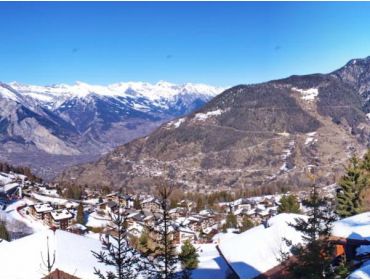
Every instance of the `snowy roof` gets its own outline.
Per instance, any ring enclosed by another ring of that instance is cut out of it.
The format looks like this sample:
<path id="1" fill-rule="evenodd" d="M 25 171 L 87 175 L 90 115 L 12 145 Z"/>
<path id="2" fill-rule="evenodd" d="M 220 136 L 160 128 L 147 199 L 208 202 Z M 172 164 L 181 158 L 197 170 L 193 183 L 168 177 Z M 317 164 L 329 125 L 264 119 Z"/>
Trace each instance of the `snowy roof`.
<path id="1" fill-rule="evenodd" d="M 362 266 L 351 273 L 348 277 L 350 279 L 369 279 L 370 277 L 370 261 L 366 261 Z"/>
<path id="2" fill-rule="evenodd" d="M 82 236 L 59 230 L 54 232 L 50 230 L 44 230 L 26 237 L 10 242 L 1 245 L 0 263 L 2 263 L 2 267 L 0 271 L 0 279 L 38 279 L 48 275 L 47 271 L 42 265 L 41 252 L 45 258 L 47 253 L 46 248 L 47 237 L 49 237 L 50 254 L 56 253 L 55 263 L 53 270 L 58 269 L 80 278 L 98 278 L 94 273 L 94 267 L 105 271 L 105 265 L 97 262 L 91 251 L 101 251 L 101 244 L 99 240 L 83 237 Z"/>
<path id="3" fill-rule="evenodd" d="M 216 248 L 216 244 L 200 244 L 196 246 L 199 256 L 199 264 L 197 268 L 193 270 L 192 275 L 192 279 L 223 279 L 227 278 L 227 272 L 229 269 L 226 263 L 219 254 Z"/>
<path id="4" fill-rule="evenodd" d="M 370 212 L 366 212 L 334 222 L 332 231 L 332 235 L 338 237 L 363 240 L 364 239 L 370 240 Z"/>
<path id="5" fill-rule="evenodd" d="M 50 204 L 46 203 L 42 204 L 38 204 L 34 205 L 35 209 L 37 213 L 48 212 L 52 211 L 53 209 L 53 208 Z"/>
<path id="6" fill-rule="evenodd" d="M 279 265 L 278 257 L 281 258 L 281 252 L 288 252 L 289 249 L 283 239 L 284 238 L 291 240 L 293 244 L 302 243 L 302 238 L 301 233 L 297 232 L 294 228 L 288 225 L 288 223 L 294 223 L 296 218 L 304 218 L 305 216 L 294 214 L 282 213 L 268 220 L 268 225 L 266 228 L 262 225 L 253 228 L 237 235 L 226 234 L 226 238 L 220 238 L 219 247 L 226 261 L 229 263 L 240 278 L 253 278 Z"/>
<path id="7" fill-rule="evenodd" d="M 64 205 L 69 202 L 67 201 L 69 200 L 53 197 L 45 196 L 34 193 L 33 194 L 32 192 L 31 197 L 35 198 L 35 199 L 46 203 L 47 202 L 55 204 Z"/>
<path id="8" fill-rule="evenodd" d="M 68 219 L 73 218 L 73 214 L 71 213 L 66 209 L 63 209 L 59 210 L 55 210 L 50 212 L 51 215 L 53 219 L 57 221 L 58 220 Z"/>
<path id="9" fill-rule="evenodd" d="M 87 227 L 81 224 L 77 223 L 75 224 L 74 224 L 68 227 L 68 229 L 73 230 L 79 230 L 83 231 L 87 230 Z"/>

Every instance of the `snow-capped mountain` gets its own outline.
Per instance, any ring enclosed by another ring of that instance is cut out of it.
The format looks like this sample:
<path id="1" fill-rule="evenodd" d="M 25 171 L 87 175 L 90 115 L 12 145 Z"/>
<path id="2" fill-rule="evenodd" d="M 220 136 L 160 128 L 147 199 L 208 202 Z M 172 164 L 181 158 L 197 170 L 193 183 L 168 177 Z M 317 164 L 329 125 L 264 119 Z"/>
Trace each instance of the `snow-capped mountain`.
<path id="1" fill-rule="evenodd" d="M 82 185 L 97 186 L 107 185 L 118 188 L 129 186 L 134 189 L 149 190 L 154 187 L 152 178 L 166 173 L 171 165 L 172 181 L 176 186 L 191 190 L 207 192 L 214 189 L 237 190 L 252 189 L 261 186 L 269 188 L 271 192 L 279 191 L 281 186 L 303 187 L 310 186 L 312 182 L 307 175 L 314 170 L 317 185 L 330 185 L 336 182 L 348 159 L 355 153 L 362 155 L 370 145 L 370 58 L 352 60 L 343 67 L 329 74 L 295 75 L 287 78 L 253 85 L 239 85 L 228 89 L 214 98 L 199 110 L 162 125 L 149 135 L 118 147 L 102 157 L 98 161 L 69 168 L 58 177 L 59 181 L 70 182 L 73 177 L 74 182 Z"/>
<path id="2" fill-rule="evenodd" d="M 41 164 L 34 162 L 34 157 L 42 155 L 44 159 L 50 157 L 53 163 L 48 165 L 50 169 L 47 173 L 53 176 L 55 170 L 65 165 L 64 156 L 68 162 L 77 163 L 81 159 L 85 160 L 106 152 L 116 146 L 147 134 L 166 121 L 188 113 L 201 107 L 224 89 L 201 84 L 190 84 L 178 85 L 161 81 L 155 84 L 136 82 L 118 83 L 105 86 L 94 85 L 78 82 L 72 85 L 62 84 L 47 86 L 26 85 L 14 82 L 8 84 L 0 83 L 0 105 L 2 109 L 0 113 L 0 147 L 2 159 L 8 160 L 14 164 L 24 164 L 33 166 L 38 170 Z M 71 155 L 76 161 L 71 160 Z M 49 175 L 38 172 L 42 175 Z M 54 164 L 57 161 L 61 163 Z"/>

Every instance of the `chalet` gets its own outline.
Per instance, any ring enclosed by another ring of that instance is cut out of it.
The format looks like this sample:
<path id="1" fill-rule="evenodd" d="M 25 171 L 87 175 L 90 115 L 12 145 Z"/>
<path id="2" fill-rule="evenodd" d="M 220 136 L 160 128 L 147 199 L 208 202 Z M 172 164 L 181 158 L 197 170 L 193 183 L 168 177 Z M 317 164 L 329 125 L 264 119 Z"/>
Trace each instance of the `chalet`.
<path id="1" fill-rule="evenodd" d="M 74 217 L 72 213 L 71 213 L 66 209 L 62 209 L 58 210 L 54 210 L 50 212 L 49 213 L 48 222 L 51 227 L 55 227 L 55 228 L 64 230 L 68 228 L 72 221 L 73 217 Z"/>
<path id="2" fill-rule="evenodd" d="M 151 198 L 146 199 L 141 202 L 141 206 L 143 210 L 144 209 L 154 212 L 161 210 L 160 209 L 160 205 L 159 201 L 155 198 L 153 197 L 149 197 Z"/>
<path id="3" fill-rule="evenodd" d="M 48 203 L 44 203 L 40 204 L 36 204 L 31 206 L 31 212 L 36 218 L 40 220 L 43 220 L 48 216 L 46 215 L 52 211 L 53 211 L 53 207 Z"/>
<path id="4" fill-rule="evenodd" d="M 221 256 L 226 262 L 231 270 L 235 273 L 238 278 L 247 279 L 264 277 L 265 273 L 270 272 L 274 269 L 278 271 L 281 264 L 277 257 L 280 252 L 289 254 L 290 248 L 285 245 L 284 238 L 291 240 L 293 245 L 303 242 L 302 234 L 289 225 L 289 223 L 295 223 L 296 218 L 306 218 L 306 216 L 295 214 L 288 214 L 284 213 L 276 216 L 267 221 L 266 226 L 262 225 L 257 226 L 240 234 L 227 235 L 219 238 L 217 247 Z M 234 248 L 249 248 L 246 250 L 237 250 Z M 275 278 L 279 278 L 277 274 L 273 274 Z"/>
<path id="5" fill-rule="evenodd" d="M 133 211 L 128 211 L 126 214 L 126 219 L 127 225 L 128 227 L 132 227 L 137 223 L 143 223 L 146 216 L 140 211 L 136 211 L 137 210 Z"/>
<path id="6" fill-rule="evenodd" d="M 204 218 L 201 216 L 197 215 L 193 215 L 187 218 L 187 223 L 190 229 L 194 231 L 200 231 L 202 227 L 202 222 Z"/>
<path id="7" fill-rule="evenodd" d="M 104 202 L 100 204 L 99 205 L 100 215 L 104 214 L 107 215 L 114 213 L 118 208 L 118 204 L 116 202 L 112 201 L 107 201 L 109 202 Z"/>
<path id="8" fill-rule="evenodd" d="M 182 244 L 183 243 L 187 240 L 188 240 L 193 243 L 196 241 L 197 237 L 196 233 L 189 228 L 185 227 L 180 227 L 177 229 L 178 235 L 178 239 L 174 239 L 179 242 L 178 243 Z"/>
<path id="9" fill-rule="evenodd" d="M 359 264 L 367 262 L 370 260 L 370 212 L 366 212 L 334 222 L 332 232 L 332 241 L 336 246 L 336 254 L 337 256 L 345 254 L 347 260 L 351 260 L 356 262 Z"/>
<path id="10" fill-rule="evenodd" d="M 189 200 L 181 200 L 178 204 L 177 203 L 178 207 L 182 207 L 187 209 L 190 210 L 194 207 L 194 202 L 193 202 Z"/>
<path id="11" fill-rule="evenodd" d="M 67 230 L 68 231 L 75 234 L 84 235 L 88 231 L 86 226 L 76 223 L 78 224 L 73 224 L 68 227 Z"/>
<path id="12" fill-rule="evenodd" d="M 176 219 L 180 217 L 185 216 L 187 211 L 186 210 L 185 208 L 181 207 L 176 207 L 178 208 L 174 208 L 169 210 L 169 214 L 172 219 Z"/>
<path id="13" fill-rule="evenodd" d="M 112 201 L 108 201 L 106 204 L 106 212 L 109 213 L 114 213 L 117 209 L 118 211 L 118 204 L 116 202 Z"/>

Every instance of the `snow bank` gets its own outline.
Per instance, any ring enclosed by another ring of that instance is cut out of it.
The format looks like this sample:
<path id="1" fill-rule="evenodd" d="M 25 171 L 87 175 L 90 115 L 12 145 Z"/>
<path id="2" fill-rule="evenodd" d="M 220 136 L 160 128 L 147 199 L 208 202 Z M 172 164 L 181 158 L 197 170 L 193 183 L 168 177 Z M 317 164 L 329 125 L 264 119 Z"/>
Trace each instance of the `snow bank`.
<path id="1" fill-rule="evenodd" d="M 279 265 L 278 259 L 281 257 L 281 252 L 289 252 L 289 249 L 283 239 L 284 238 L 291 240 L 293 244 L 297 244 L 303 242 L 301 233 L 297 232 L 294 228 L 289 226 L 288 223 L 294 223 L 296 218 L 306 218 L 302 215 L 292 214 L 280 214 L 270 219 L 266 228 L 262 224 L 245 232 L 230 238 L 225 239 L 220 241 L 219 247 L 225 259 L 233 268 L 240 278 L 253 278 Z"/>

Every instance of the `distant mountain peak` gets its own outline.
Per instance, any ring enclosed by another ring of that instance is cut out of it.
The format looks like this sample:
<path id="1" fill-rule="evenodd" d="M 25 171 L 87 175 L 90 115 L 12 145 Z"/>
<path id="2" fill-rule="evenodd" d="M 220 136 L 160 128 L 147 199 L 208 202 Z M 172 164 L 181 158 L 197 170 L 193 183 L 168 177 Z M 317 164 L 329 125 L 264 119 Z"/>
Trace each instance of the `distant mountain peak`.
<path id="1" fill-rule="evenodd" d="M 89 84 L 78 80 L 73 84 L 60 84 L 44 86 L 22 84 L 18 82 L 7 83 L 0 83 L 0 144 L 0 158 L 7 156 L 6 160 L 17 158 L 22 158 L 22 165 L 29 164 L 37 170 L 44 169 L 51 173 L 65 164 L 72 164 L 79 156 L 85 160 L 108 151 L 135 138 L 146 135 L 164 122 L 197 110 L 223 89 L 205 85 L 178 85 L 162 81 L 155 84 L 143 82 L 123 82 L 105 86 Z M 69 156 L 75 156 L 75 158 L 63 158 L 56 160 L 58 155 Z M 41 161 L 34 161 L 34 157 L 38 158 L 42 155 L 45 159 Z M 15 159 L 12 164 L 20 164 Z M 25 162 L 25 156 L 31 160 Z M 50 161 L 44 163 L 46 157 Z"/>

